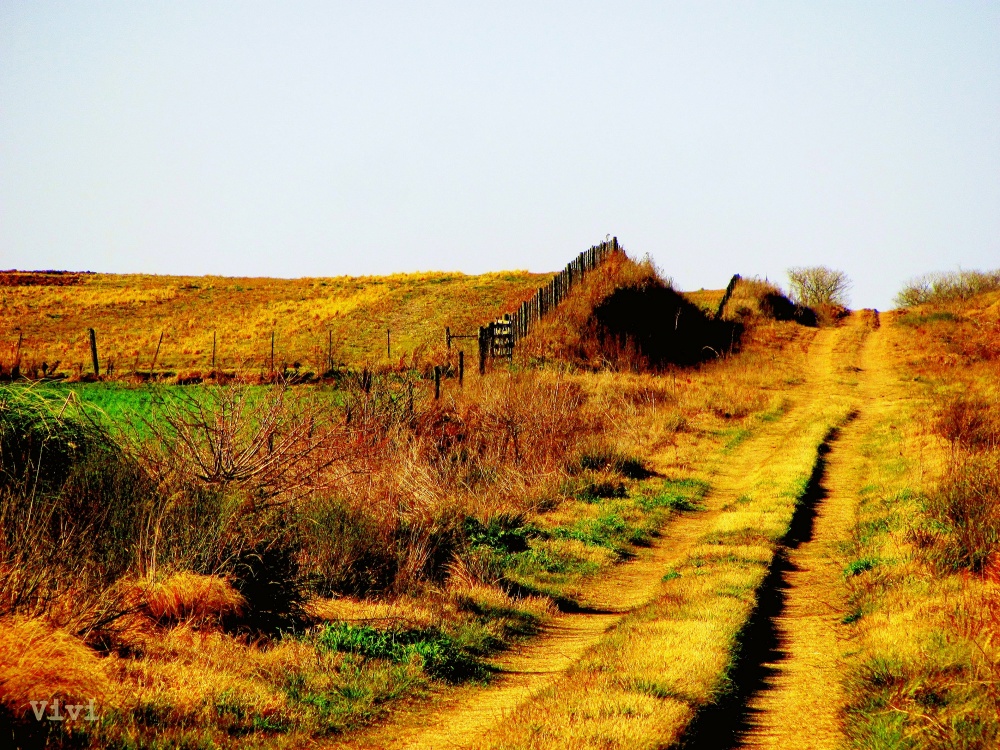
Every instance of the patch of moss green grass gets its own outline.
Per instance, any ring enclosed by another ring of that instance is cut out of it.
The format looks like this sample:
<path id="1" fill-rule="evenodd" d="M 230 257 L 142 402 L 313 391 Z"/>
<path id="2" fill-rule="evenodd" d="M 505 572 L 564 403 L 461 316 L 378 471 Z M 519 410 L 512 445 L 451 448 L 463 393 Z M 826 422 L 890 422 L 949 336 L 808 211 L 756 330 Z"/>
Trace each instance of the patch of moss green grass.
<path id="1" fill-rule="evenodd" d="M 700 511 L 709 486 L 703 480 L 692 478 L 634 480 L 623 474 L 608 471 L 609 462 L 596 462 L 582 470 L 563 487 L 572 493 L 561 501 L 558 514 L 541 514 L 533 524 L 520 517 L 498 516 L 485 525 L 471 518 L 466 522 L 465 531 L 470 556 L 478 568 L 487 570 L 504 585 L 521 592 L 549 596 L 559 604 L 573 606 L 575 589 L 582 580 L 599 574 L 609 566 L 634 557 L 638 548 L 649 545 L 674 513 Z M 593 492 L 595 487 L 613 487 L 615 491 Z"/>

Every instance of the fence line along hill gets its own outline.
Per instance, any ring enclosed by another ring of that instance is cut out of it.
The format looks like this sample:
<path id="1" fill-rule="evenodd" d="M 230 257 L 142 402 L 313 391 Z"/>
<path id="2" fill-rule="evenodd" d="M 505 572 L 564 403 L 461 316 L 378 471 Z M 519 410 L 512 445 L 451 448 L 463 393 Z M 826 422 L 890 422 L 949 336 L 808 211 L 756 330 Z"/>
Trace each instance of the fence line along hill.
<path id="1" fill-rule="evenodd" d="M 47 373 L 91 372 L 90 328 L 95 330 L 102 374 L 111 365 L 117 373 L 150 370 L 155 356 L 157 371 L 206 371 L 212 366 L 213 338 L 217 369 L 269 367 L 273 332 L 275 367 L 299 365 L 316 372 L 332 361 L 353 364 L 406 360 L 444 342 L 445 326 L 455 333 L 475 333 L 481 324 L 503 312 L 517 309 L 551 279 L 553 275 L 511 271 L 476 275 L 456 273 L 422 273 L 385 276 L 292 279 L 4 272 L 0 273 L 0 308 L 4 312 L 0 364 L 6 372 L 17 361 L 22 373 L 45 365 Z"/>

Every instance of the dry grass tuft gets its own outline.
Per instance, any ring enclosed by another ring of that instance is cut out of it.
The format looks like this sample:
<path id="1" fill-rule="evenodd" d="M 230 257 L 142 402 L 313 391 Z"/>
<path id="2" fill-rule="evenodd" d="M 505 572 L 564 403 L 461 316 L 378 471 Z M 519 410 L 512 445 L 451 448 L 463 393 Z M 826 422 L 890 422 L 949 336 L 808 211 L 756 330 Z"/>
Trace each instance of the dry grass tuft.
<path id="1" fill-rule="evenodd" d="M 239 615 L 245 607 L 245 600 L 228 581 L 218 577 L 183 571 L 171 575 L 164 580 L 151 586 L 146 597 L 145 608 L 149 615 L 158 622 L 173 621 L 182 621 L 206 623 L 217 622 L 227 615 Z"/>
<path id="2" fill-rule="evenodd" d="M 8 618 L 0 623 L 0 704 L 16 716 L 23 716 L 31 711 L 30 702 L 59 698 L 69 702 L 84 703 L 90 699 L 100 699 L 109 689 L 100 658 L 79 639 L 39 618 Z"/>
<path id="3" fill-rule="evenodd" d="M 455 601 L 459 609 L 479 611 L 509 611 L 518 610 L 543 621 L 556 614 L 557 608 L 549 597 L 531 595 L 519 598 L 514 598 L 499 588 L 482 585 L 464 585 L 458 583 L 449 587 L 447 594 Z"/>
<path id="4" fill-rule="evenodd" d="M 426 596 L 419 598 L 403 596 L 384 600 L 359 599 L 351 597 L 319 598 L 312 600 L 307 606 L 307 612 L 317 621 L 364 623 L 380 626 L 393 625 L 410 628 L 425 628 L 440 625 L 448 614 L 454 614 L 455 608 L 439 597 Z"/>

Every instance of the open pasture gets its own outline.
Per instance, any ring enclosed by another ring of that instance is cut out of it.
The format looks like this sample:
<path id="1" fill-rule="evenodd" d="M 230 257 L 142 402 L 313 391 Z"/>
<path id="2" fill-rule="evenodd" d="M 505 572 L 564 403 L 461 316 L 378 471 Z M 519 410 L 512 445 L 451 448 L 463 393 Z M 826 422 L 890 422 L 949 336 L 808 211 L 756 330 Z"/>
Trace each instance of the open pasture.
<path id="1" fill-rule="evenodd" d="M 10 274 L 12 281 L 0 284 L 0 307 L 4 312 L 4 344 L 0 349 L 0 366 L 9 369 L 17 357 L 24 373 L 46 366 L 73 376 L 92 372 L 88 329 L 95 328 L 102 375 L 110 368 L 118 375 L 151 370 L 155 359 L 157 372 L 196 373 L 211 371 L 214 339 L 216 370 L 270 371 L 273 333 L 275 369 L 326 371 L 331 362 L 352 365 L 420 362 L 430 350 L 444 347 L 446 326 L 454 333 L 474 334 L 481 324 L 529 299 L 550 275 L 513 271 L 472 276 L 456 273 L 421 273 L 386 276 L 289 279 L 87 274 L 73 275 L 74 283 L 33 283 L 31 274 Z M 464 342 L 473 352 L 475 340 Z"/>

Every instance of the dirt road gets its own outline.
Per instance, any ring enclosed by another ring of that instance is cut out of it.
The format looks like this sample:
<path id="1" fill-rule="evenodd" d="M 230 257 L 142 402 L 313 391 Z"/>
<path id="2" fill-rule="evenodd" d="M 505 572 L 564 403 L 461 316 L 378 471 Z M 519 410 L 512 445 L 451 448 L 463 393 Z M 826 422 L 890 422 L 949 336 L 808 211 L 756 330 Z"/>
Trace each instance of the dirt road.
<path id="1" fill-rule="evenodd" d="M 810 347 L 806 382 L 789 394 L 790 406 L 780 419 L 763 425 L 750 439 L 709 467 L 712 487 L 705 512 L 679 515 L 645 554 L 594 583 L 583 593 L 587 611 L 561 615 L 543 634 L 517 652 L 506 655 L 499 663 L 502 676 L 487 688 L 468 687 L 453 691 L 431 705 L 421 703 L 395 713 L 387 723 L 337 742 L 329 747 L 372 748 L 463 748 L 480 742 L 514 708 L 554 682 L 620 619 L 655 596 L 664 573 L 684 560 L 727 507 L 749 489 L 782 475 L 792 445 L 805 440 L 823 416 L 845 411 L 850 403 L 865 419 L 865 402 L 874 396 L 880 364 L 872 346 L 878 332 L 870 336 L 865 323 L 856 315 L 845 328 L 819 330 Z M 853 517 L 852 426 L 846 427 L 827 462 L 828 496 L 818 503 L 812 532 L 789 552 L 791 565 L 783 584 L 787 589 L 783 607 L 773 622 L 779 645 L 774 663 L 763 665 L 770 675 L 742 708 L 741 732 L 735 732 L 747 747 L 832 748 L 840 734 L 836 718 L 839 705 L 836 668 L 841 649 L 837 627 L 842 616 L 841 563 L 831 550 L 848 532 Z M 800 718 L 804 710 L 812 717 L 807 725 Z M 860 351 L 864 366 L 853 364 Z"/>
<path id="2" fill-rule="evenodd" d="M 843 744 L 839 715 L 843 700 L 841 692 L 842 655 L 851 648 L 843 621 L 847 611 L 843 572 L 848 561 L 842 543 L 850 538 L 860 488 L 864 484 L 861 440 L 892 400 L 895 380 L 881 330 L 871 327 L 875 318 L 855 314 L 840 336 L 857 344 L 838 348 L 824 390 L 826 397 L 847 402 L 855 415 L 830 444 L 819 479 L 818 493 L 804 523 L 789 537 L 777 577 L 774 612 L 769 613 L 775 647 L 767 660 L 760 664 L 760 683 L 746 701 L 742 723 L 745 728 L 734 746 L 742 748 L 796 748 L 802 750 L 832 750 Z"/>

